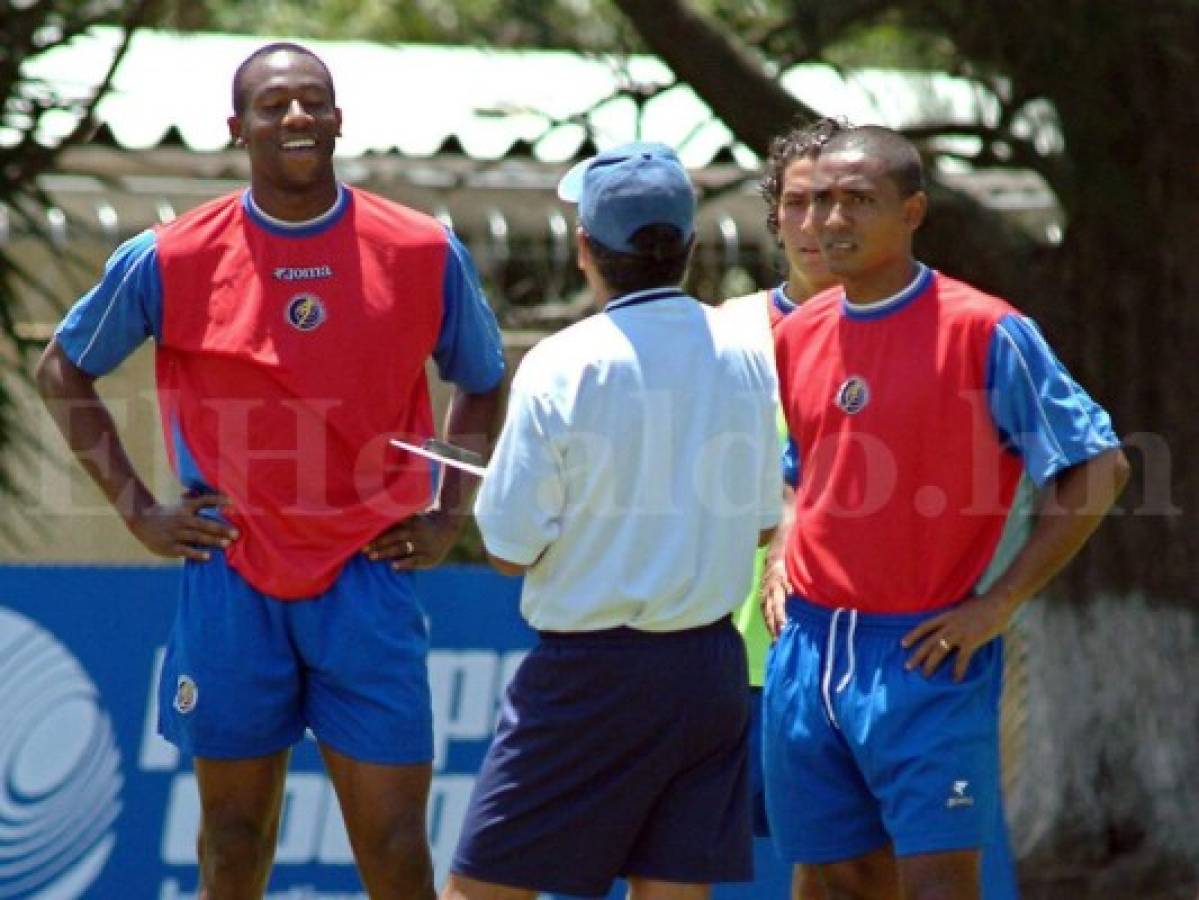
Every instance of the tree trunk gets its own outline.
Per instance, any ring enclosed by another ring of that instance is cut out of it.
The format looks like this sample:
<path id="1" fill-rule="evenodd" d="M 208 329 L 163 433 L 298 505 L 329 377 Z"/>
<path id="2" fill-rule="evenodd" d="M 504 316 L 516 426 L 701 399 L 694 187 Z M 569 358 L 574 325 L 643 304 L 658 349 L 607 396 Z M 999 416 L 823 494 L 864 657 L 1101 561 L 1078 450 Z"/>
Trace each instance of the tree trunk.
<path id="1" fill-rule="evenodd" d="M 1199 130 L 1199 109 L 1191 92 L 1180 88 L 1199 79 L 1199 16 L 1174 3 L 1172 16 L 1130 8 L 1111 52 L 1079 46 L 1077 65 L 1058 67 L 1060 83 L 1050 88 L 1061 120 L 1073 176 L 1068 195 L 1066 240 L 1050 263 L 1046 290 L 1038 299 L 1038 312 L 1067 365 L 1110 411 L 1134 464 L 1134 477 L 1115 517 L 1087 550 L 1075 584 L 1092 592 L 1101 587 L 1146 591 L 1153 598 L 1196 605 L 1199 540 L 1194 514 L 1199 494 L 1195 460 L 1187 450 L 1199 442 L 1199 411 L 1190 381 L 1196 370 L 1193 355 L 1199 346 L 1199 172 L 1190 149 Z"/>
<path id="2" fill-rule="evenodd" d="M 805 106 L 767 75 L 762 63 L 740 44 L 735 44 L 681 0 L 614 0 L 614 4 L 626 15 L 648 47 L 670 67 L 680 81 L 689 84 L 723 122 L 750 148 L 764 157 L 771 139 L 795 120 L 815 118 L 817 114 Z"/>

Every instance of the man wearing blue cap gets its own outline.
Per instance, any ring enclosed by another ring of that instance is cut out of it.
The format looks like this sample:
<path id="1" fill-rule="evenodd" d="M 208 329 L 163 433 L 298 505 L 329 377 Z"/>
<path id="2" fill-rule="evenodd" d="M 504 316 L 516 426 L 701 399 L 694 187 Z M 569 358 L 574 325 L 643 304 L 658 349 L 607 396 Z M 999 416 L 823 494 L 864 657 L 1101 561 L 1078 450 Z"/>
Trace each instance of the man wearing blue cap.
<path id="1" fill-rule="evenodd" d="M 752 853 L 747 778 L 747 704 L 745 649 L 729 618 L 751 569 L 755 546 L 768 540 L 778 520 L 780 484 L 774 416 L 772 365 L 749 332 L 679 290 L 694 242 L 695 197 L 690 181 L 673 151 L 663 145 L 635 143 L 616 148 L 574 167 L 558 186 L 561 198 L 578 204 L 577 261 L 602 311 L 541 342 L 525 357 L 513 381 L 507 419 L 474 510 L 488 554 L 500 572 L 525 575 L 520 611 L 541 636 L 508 687 L 495 739 L 476 784 L 443 900 L 517 900 L 541 893 L 604 896 L 616 877 L 626 877 L 634 900 L 699 900 L 710 895 L 710 883 L 751 879 Z"/>

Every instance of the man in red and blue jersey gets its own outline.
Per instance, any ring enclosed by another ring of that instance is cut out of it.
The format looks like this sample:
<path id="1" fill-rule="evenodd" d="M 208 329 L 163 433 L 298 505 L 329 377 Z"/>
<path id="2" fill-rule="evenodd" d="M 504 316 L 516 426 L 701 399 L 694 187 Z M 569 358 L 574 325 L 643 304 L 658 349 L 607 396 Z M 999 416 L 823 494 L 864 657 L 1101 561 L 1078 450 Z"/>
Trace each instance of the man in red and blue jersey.
<path id="1" fill-rule="evenodd" d="M 230 134 L 250 160 L 250 189 L 218 199 L 125 243 L 113 255 L 99 284 L 69 311 L 38 366 L 38 386 L 71 449 L 137 538 L 156 555 L 184 558 L 180 603 L 164 661 L 159 700 L 159 729 L 194 758 L 202 810 L 200 849 L 203 884 L 216 897 L 262 896 L 270 872 L 290 747 L 311 729 L 335 787 L 363 881 L 372 898 L 432 898 L 434 890 L 424 822 L 433 753 L 425 619 L 408 572 L 443 560 L 469 512 L 470 489 L 453 470 L 440 479 L 427 462 L 388 445 L 394 435 L 419 443 L 435 433 L 424 366 L 430 357 L 457 389 L 445 426 L 450 440 L 485 453 L 493 430 L 503 366 L 498 329 L 465 248 L 435 220 L 339 182 L 331 160 L 342 122 L 330 73 L 320 58 L 296 44 L 276 43 L 252 53 L 234 75 Z M 131 465 L 93 382 L 117 366 L 148 337 L 155 341 L 160 406 L 169 456 L 186 493 L 180 503 L 159 503 Z"/>
<path id="2" fill-rule="evenodd" d="M 823 255 L 809 215 L 812 180 L 821 150 L 827 141 L 850 126 L 842 120 L 826 118 L 793 128 L 773 140 L 760 190 L 767 205 L 767 227 L 778 239 L 787 260 L 787 281 L 773 289 L 724 302 L 723 309 L 769 321 L 757 328 L 773 345 L 773 332 L 800 303 L 838 283 Z M 781 623 L 768 630 L 762 611 L 774 606 L 783 611 L 788 590 L 785 563 L 786 542 L 793 519 L 795 466 L 794 454 L 786 454 L 784 474 L 787 480 L 780 526 L 769 548 L 762 548 L 756 561 L 755 581 L 749 597 L 733 618 L 746 641 L 752 688 L 751 787 L 754 795 L 755 833 L 768 836 L 761 756 L 761 698 L 768 644 Z M 993 830 L 982 846 L 981 861 L 982 900 L 1008 900 L 1015 896 L 1016 876 L 1001 803 L 995 809 Z M 1024 540 L 1027 522 L 1025 509 L 1033 491 L 1023 484 L 1005 536 L 987 573 L 1002 566 L 1012 546 Z M 797 865 L 793 873 L 792 900 L 823 900 L 827 896 L 818 873 L 813 866 Z M 781 421 L 782 440 L 787 443 L 786 422 Z"/>
<path id="3" fill-rule="evenodd" d="M 764 758 L 768 812 L 777 847 L 787 860 L 814 865 L 831 894 L 856 898 L 958 898 L 980 898 L 979 861 L 999 804 L 998 716 L 1003 632 L 1016 609 L 1050 580 L 1083 545 L 1119 494 L 1129 469 L 1106 413 L 1069 377 L 1032 322 L 1007 303 L 924 267 L 912 256 L 912 238 L 928 207 L 919 155 L 909 142 L 886 128 L 862 126 L 835 136 L 823 147 L 804 203 L 829 268 L 843 283 L 796 309 L 775 332 L 781 399 L 797 464 L 796 521 L 786 546 L 787 598 L 770 604 L 766 619 L 779 636 L 768 666 L 764 703 Z M 990 571 L 1024 474 L 1045 492 L 1041 513 L 1023 545 L 999 572 Z"/>

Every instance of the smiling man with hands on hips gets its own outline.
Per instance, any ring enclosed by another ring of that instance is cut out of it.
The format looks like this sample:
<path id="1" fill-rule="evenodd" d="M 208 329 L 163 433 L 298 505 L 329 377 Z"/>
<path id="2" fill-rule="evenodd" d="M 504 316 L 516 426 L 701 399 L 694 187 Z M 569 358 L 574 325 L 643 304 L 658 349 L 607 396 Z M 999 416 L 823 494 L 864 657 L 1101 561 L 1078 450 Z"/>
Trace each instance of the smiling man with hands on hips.
<path id="1" fill-rule="evenodd" d="M 200 853 L 202 883 L 213 898 L 262 897 L 274 856 L 290 748 L 311 728 L 331 777 L 364 884 L 374 899 L 423 900 L 434 896 L 425 821 L 433 751 L 426 620 L 408 569 L 429 567 L 443 559 L 470 511 L 471 484 L 447 472 L 438 498 L 430 463 L 388 445 L 394 435 L 421 442 L 435 432 L 424 366 L 430 358 L 457 389 L 448 418 L 448 438 L 485 452 L 497 411 L 503 363 L 499 332 L 464 246 L 434 219 L 338 181 L 331 158 L 342 122 L 329 69 L 308 48 L 276 42 L 251 53 L 234 74 L 229 135 L 249 157 L 251 185 L 134 237 L 115 251 L 98 285 L 71 308 L 38 366 L 38 386 L 69 447 L 136 537 L 154 554 L 184 558 L 179 606 L 165 656 L 159 692 L 159 730 L 194 758 L 202 812 Z M 159 502 L 134 469 L 94 384 L 148 339 L 154 340 L 160 403 L 168 452 L 185 494 L 178 502 Z"/>

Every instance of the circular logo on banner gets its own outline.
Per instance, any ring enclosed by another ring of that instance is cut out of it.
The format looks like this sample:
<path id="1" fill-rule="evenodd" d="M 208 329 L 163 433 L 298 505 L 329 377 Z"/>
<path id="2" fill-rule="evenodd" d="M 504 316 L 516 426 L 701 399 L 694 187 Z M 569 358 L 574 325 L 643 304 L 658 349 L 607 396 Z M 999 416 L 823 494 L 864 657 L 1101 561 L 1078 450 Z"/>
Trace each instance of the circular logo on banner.
<path id="1" fill-rule="evenodd" d="M 306 332 L 313 330 L 323 323 L 326 317 L 323 301 L 316 295 L 312 293 L 302 293 L 295 296 L 288 301 L 285 312 L 287 320 L 295 329 Z"/>
<path id="2" fill-rule="evenodd" d="M 116 841 L 113 826 L 121 808 L 120 795 L 123 784 L 119 753 L 110 719 L 101 707 L 98 690 L 73 654 L 45 629 L 21 615 L 0 606 L 0 794 L 0 897 L 39 897 L 68 900 L 84 896 L 107 862 Z"/>
<path id="3" fill-rule="evenodd" d="M 861 411 L 868 403 L 870 399 L 869 387 L 865 379 L 861 376 L 853 375 L 846 379 L 837 392 L 835 401 L 837 406 L 849 415 L 853 415 Z"/>

